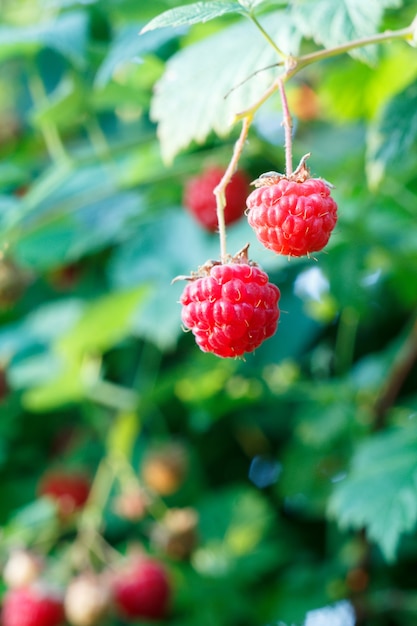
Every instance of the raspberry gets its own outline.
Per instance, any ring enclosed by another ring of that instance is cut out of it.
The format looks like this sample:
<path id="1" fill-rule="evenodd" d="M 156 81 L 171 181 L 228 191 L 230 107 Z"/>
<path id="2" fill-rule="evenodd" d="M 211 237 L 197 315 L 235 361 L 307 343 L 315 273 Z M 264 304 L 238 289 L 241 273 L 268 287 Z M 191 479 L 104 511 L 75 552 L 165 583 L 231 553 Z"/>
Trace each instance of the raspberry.
<path id="1" fill-rule="evenodd" d="M 193 178 L 188 181 L 185 187 L 183 202 L 185 207 L 189 210 L 199 224 L 209 231 L 215 232 L 218 226 L 216 203 L 216 199 L 213 192 L 215 188 L 220 182 L 226 170 L 219 167 L 210 167 L 204 171 L 201 175 Z M 243 171 L 235 172 L 226 188 L 225 194 L 226 202 L 224 213 L 226 226 L 240 219 L 243 215 L 245 208 L 245 203 L 249 187 L 249 180 Z"/>
<path id="2" fill-rule="evenodd" d="M 90 490 L 90 481 L 84 474 L 65 471 L 56 471 L 52 471 L 44 475 L 41 481 L 38 489 L 39 495 L 49 497 L 56 501 L 61 517 L 65 518 L 71 515 L 76 511 L 84 506 L 88 498 Z"/>
<path id="3" fill-rule="evenodd" d="M 268 275 L 258 267 L 248 262 L 233 262 L 225 264 L 216 264 L 211 266 L 202 277 L 196 278 L 186 286 L 180 299 L 182 306 L 182 320 L 185 326 L 192 331 L 201 350 L 205 352 L 211 352 L 221 357 L 237 357 L 254 350 L 275 333 L 279 317 L 278 303 L 280 295 L 279 288 L 269 282 Z"/>
<path id="4" fill-rule="evenodd" d="M 180 442 L 172 441 L 168 441 L 154 448 L 148 449 L 144 456 L 141 466 L 141 476 L 146 486 L 158 494 L 164 496 L 171 495 L 180 489 L 186 477 L 188 469 L 188 454 L 186 448 Z"/>
<path id="5" fill-rule="evenodd" d="M 248 222 L 254 230 L 257 237 L 264 246 L 279 254 L 298 257 L 322 250 L 328 241 L 337 221 L 337 205 L 331 197 L 328 183 L 321 179 L 309 178 L 304 164 L 307 154 L 294 174 L 288 177 L 271 172 L 260 177 L 255 183 L 258 187 L 247 197 L 248 217 Z"/>
<path id="6" fill-rule="evenodd" d="M 3 578 L 7 586 L 11 588 L 17 588 L 26 587 L 37 580 L 43 568 L 43 563 L 41 558 L 37 555 L 25 549 L 17 549 L 11 552 L 3 570 Z"/>
<path id="7" fill-rule="evenodd" d="M 139 556 L 124 570 L 119 573 L 113 584 L 113 592 L 115 604 L 121 616 L 127 619 L 141 618 L 155 620 L 161 619 L 166 616 L 171 594 L 171 587 L 167 574 L 160 561 L 144 556 Z"/>
<path id="8" fill-rule="evenodd" d="M 151 530 L 151 541 L 156 549 L 172 559 L 180 560 L 189 558 L 198 543 L 198 535 L 197 531 L 198 521 L 198 514 L 196 510 L 190 506 L 186 508 L 174 508 L 168 509 L 164 516 L 156 523 Z"/>
<path id="9" fill-rule="evenodd" d="M 82 574 L 71 581 L 66 591 L 64 603 L 65 613 L 67 620 L 74 626 L 96 626 L 108 613 L 110 609 L 110 593 L 100 578 L 91 574 Z"/>
<path id="10" fill-rule="evenodd" d="M 26 587 L 22 588 L 9 590 L 6 594 L 3 601 L 2 622 L 2 626 L 58 626 L 63 622 L 64 616 L 63 604 L 61 599 L 47 591 L 36 587 Z"/>

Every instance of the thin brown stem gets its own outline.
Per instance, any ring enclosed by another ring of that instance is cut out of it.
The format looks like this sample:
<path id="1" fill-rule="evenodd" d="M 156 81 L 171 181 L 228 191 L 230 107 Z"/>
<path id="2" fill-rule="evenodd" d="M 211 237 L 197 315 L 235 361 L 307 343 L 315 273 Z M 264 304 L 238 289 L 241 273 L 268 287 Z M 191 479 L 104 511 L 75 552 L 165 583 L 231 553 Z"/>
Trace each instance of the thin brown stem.
<path id="1" fill-rule="evenodd" d="M 414 365 L 417 361 L 417 317 L 413 323 L 399 351 L 386 380 L 385 384 L 380 393 L 375 404 L 374 411 L 375 418 L 374 425 L 375 430 L 381 430 L 384 426 L 387 413 L 390 408 L 394 403 L 409 373 Z"/>
<path id="2" fill-rule="evenodd" d="M 284 81 L 281 76 L 278 81 L 278 85 L 280 93 L 282 105 L 283 115 L 283 123 L 285 134 L 285 151 L 286 173 L 287 177 L 291 175 L 293 170 L 292 163 L 292 131 L 293 127 L 292 120 L 289 110 L 288 103 L 285 90 Z"/>
<path id="3" fill-rule="evenodd" d="M 220 241 L 220 253 L 222 263 L 225 263 L 227 259 L 226 236 L 226 227 L 224 213 L 226 202 L 225 193 L 227 185 L 237 168 L 238 162 L 244 147 L 252 120 L 252 115 L 247 115 L 243 120 L 242 129 L 239 137 L 235 144 L 233 154 L 228 166 L 220 182 L 214 190 L 216 199 L 218 226 Z"/>

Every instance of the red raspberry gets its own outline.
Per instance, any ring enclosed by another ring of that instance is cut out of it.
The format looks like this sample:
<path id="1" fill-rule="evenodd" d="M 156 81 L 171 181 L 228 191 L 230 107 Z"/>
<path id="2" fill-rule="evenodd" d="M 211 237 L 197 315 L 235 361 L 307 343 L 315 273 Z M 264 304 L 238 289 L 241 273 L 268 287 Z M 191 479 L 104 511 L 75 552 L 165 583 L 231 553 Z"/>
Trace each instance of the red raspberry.
<path id="1" fill-rule="evenodd" d="M 76 511 L 84 506 L 88 498 L 90 490 L 90 482 L 86 475 L 82 473 L 75 473 L 67 471 L 60 471 L 56 470 L 45 474 L 41 480 L 38 489 L 39 495 L 44 496 L 48 496 L 57 502 L 58 509 L 61 516 L 65 518 L 71 515 Z"/>
<path id="2" fill-rule="evenodd" d="M 218 225 L 216 203 L 216 199 L 213 192 L 215 188 L 220 182 L 225 172 L 221 167 L 212 167 L 207 169 L 199 176 L 193 178 L 188 181 L 185 188 L 183 201 L 185 206 L 195 218 L 198 223 L 206 229 L 212 232 L 216 232 Z M 227 225 L 239 220 L 243 215 L 245 208 L 245 203 L 249 187 L 249 180 L 243 171 L 236 171 L 226 188 L 225 194 L 226 202 L 224 211 L 225 221 Z"/>
<path id="3" fill-rule="evenodd" d="M 27 587 L 23 588 L 9 590 L 6 594 L 3 601 L 2 622 L 2 626 L 58 626 L 63 622 L 64 616 L 63 602 L 60 598 L 38 587 Z"/>
<path id="4" fill-rule="evenodd" d="M 192 331 L 201 350 L 213 353 L 221 357 L 235 357 L 254 350 L 275 333 L 279 317 L 278 301 L 280 296 L 280 291 L 275 285 L 269 282 L 268 275 L 259 268 L 248 263 L 234 262 L 226 264 L 217 264 L 208 269 L 205 276 L 193 280 L 184 289 L 180 302 L 183 306 L 182 319 L 184 325 Z"/>
<path id="5" fill-rule="evenodd" d="M 155 620 L 161 619 L 166 616 L 171 595 L 171 587 L 167 574 L 160 561 L 144 556 L 139 556 L 133 560 L 126 569 L 119 573 L 113 584 L 113 592 L 115 604 L 122 617 L 135 619 L 139 618 Z"/>
<path id="6" fill-rule="evenodd" d="M 278 176 L 275 184 L 268 183 L 254 190 L 247 199 L 248 215 L 248 222 L 254 230 L 257 237 L 264 246 L 279 254 L 298 257 L 322 250 L 328 241 L 337 221 L 337 205 L 330 195 L 329 185 L 321 179 L 309 178 L 301 182 Z M 262 176 L 259 180 L 262 185 Z"/>

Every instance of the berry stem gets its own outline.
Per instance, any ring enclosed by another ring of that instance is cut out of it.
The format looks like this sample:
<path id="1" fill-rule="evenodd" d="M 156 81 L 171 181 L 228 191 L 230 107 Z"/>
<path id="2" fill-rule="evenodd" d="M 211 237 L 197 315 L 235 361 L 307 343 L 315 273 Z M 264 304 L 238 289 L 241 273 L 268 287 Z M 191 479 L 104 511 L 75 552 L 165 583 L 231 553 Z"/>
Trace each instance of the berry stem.
<path id="1" fill-rule="evenodd" d="M 260 23 L 254 15 L 252 12 L 249 17 L 257 28 L 258 28 L 261 33 L 268 42 L 274 49 L 278 54 L 280 56 L 284 59 L 286 59 L 287 55 L 277 46 L 273 40 Z"/>
<path id="2" fill-rule="evenodd" d="M 284 74 L 276 79 L 258 100 L 249 108 L 235 115 L 234 122 L 235 122 L 249 115 L 253 117 L 257 111 L 271 95 L 280 89 L 280 83 L 283 79 L 287 80 L 312 63 L 330 58 L 348 52 L 352 50 L 370 45 L 382 43 L 398 39 L 407 41 L 412 45 L 417 39 L 417 14 L 412 23 L 406 28 L 395 30 L 390 30 L 367 37 L 356 39 L 334 47 L 320 50 L 297 57 L 281 55 L 285 57 L 285 64 L 286 68 Z M 255 75 L 261 71 L 274 67 L 284 65 L 282 60 L 271 66 L 270 65 L 253 73 L 250 77 Z M 278 52 L 276 45 L 272 42 L 272 47 Z"/>
<path id="3" fill-rule="evenodd" d="M 281 76 L 278 80 L 278 85 L 280 93 L 282 103 L 283 115 L 283 123 L 285 134 L 285 152 L 286 172 L 286 176 L 289 177 L 292 173 L 293 170 L 292 165 L 292 127 L 293 129 L 292 119 L 290 114 L 284 85 L 284 81 Z"/>
<path id="4" fill-rule="evenodd" d="M 224 210 L 226 203 L 225 192 L 227 185 L 237 168 L 238 162 L 242 153 L 253 118 L 249 113 L 243 119 L 242 129 L 239 137 L 235 144 L 233 154 L 228 166 L 220 182 L 216 187 L 213 192 L 216 198 L 217 214 L 218 225 L 220 241 L 220 255 L 222 263 L 227 262 L 226 233 L 226 227 L 224 215 Z"/>
<path id="5" fill-rule="evenodd" d="M 40 128 L 47 150 L 52 161 L 56 162 L 65 162 L 69 160 L 69 156 L 65 148 L 55 123 L 48 120 L 41 123 Z M 48 103 L 49 99 L 41 76 L 34 62 L 31 65 L 28 81 L 29 90 L 33 103 L 35 107 L 41 107 Z"/>
<path id="6" fill-rule="evenodd" d="M 305 67 L 314 62 L 330 58 L 350 51 L 359 48 L 374 44 L 382 43 L 396 39 L 403 39 L 412 43 L 414 38 L 417 22 L 417 15 L 412 24 L 405 28 L 392 31 L 388 30 L 371 36 L 353 40 L 341 45 L 307 54 L 294 59 L 293 67 L 287 73 L 287 77 L 290 77 Z"/>
<path id="7" fill-rule="evenodd" d="M 411 325 L 406 334 L 383 387 L 376 401 L 374 409 L 374 426 L 375 430 L 381 430 L 385 425 L 387 414 L 390 408 L 394 403 L 406 379 L 417 360 L 417 315 L 415 315 Z"/>

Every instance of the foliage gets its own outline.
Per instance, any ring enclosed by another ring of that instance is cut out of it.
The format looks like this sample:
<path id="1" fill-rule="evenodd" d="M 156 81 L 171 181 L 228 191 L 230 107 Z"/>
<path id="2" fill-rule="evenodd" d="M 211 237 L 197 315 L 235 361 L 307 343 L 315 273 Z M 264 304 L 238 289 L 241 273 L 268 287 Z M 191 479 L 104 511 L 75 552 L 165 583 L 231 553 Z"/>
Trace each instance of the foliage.
<path id="1" fill-rule="evenodd" d="M 173 582 L 174 602 L 167 623 L 179 626 L 266 626 L 270 624 L 353 626 L 353 610 L 358 624 L 408 626 L 416 622 L 415 561 L 417 557 L 416 410 L 417 306 L 417 69 L 416 0 L 342 0 L 213 0 L 194 2 L 111 0 L 24 0 L 2 3 L 0 18 L 0 415 L 0 558 L 3 566 L 14 548 L 23 546 L 46 556 L 48 577 L 63 588 L 77 572 L 111 566 L 138 545 L 165 562 Z M 338 225 L 324 253 L 290 262 L 261 247 L 244 218 L 227 229 L 227 248 L 233 254 L 250 242 L 250 255 L 281 289 L 279 332 L 244 360 L 221 359 L 200 352 L 190 335 L 181 329 L 179 298 L 184 283 L 171 281 L 220 256 L 218 235 L 203 231 L 182 205 L 185 181 L 213 163 L 226 168 L 235 152 L 242 121 L 251 119 L 238 164 L 254 180 L 263 172 L 285 170 L 283 117 L 276 79 L 285 76 L 297 160 L 309 152 L 312 175 L 331 181 L 339 208 Z M 49 500 L 38 497 L 39 480 L 49 468 L 86 471 L 94 483 L 86 508 L 64 521 Z M 155 538 L 167 512 L 180 508 L 198 512 L 198 539 L 184 559 L 173 558 Z M 186 458 L 174 490 L 159 493 L 145 482 L 147 457 L 170 444 L 180 445 Z M 151 502 L 136 519 L 120 507 L 144 489 Z M 124 623 L 111 614 L 110 626 Z"/>

